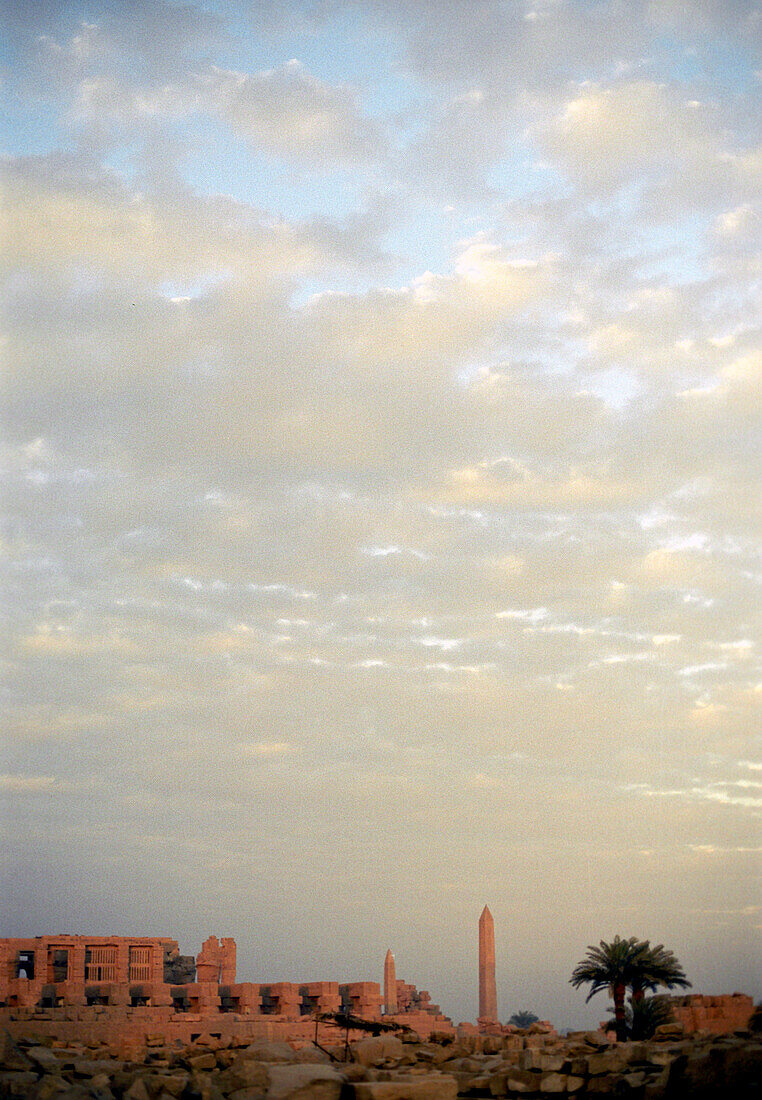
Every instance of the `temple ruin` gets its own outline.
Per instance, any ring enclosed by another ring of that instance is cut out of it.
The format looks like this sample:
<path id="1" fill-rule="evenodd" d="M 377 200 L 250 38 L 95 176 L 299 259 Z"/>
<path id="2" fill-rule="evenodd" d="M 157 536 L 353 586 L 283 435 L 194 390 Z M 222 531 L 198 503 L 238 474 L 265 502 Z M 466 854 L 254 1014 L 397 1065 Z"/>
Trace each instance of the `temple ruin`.
<path id="1" fill-rule="evenodd" d="M 435 1032 L 453 1036 L 457 1030 L 426 991 L 397 978 L 393 952 L 387 951 L 383 967 L 383 995 L 379 982 L 237 982 L 235 940 L 209 936 L 196 957 L 181 954 L 176 940 L 159 937 L 100 937 L 65 935 L 0 940 L 0 1027 L 15 1035 L 34 1034 L 67 1041 L 105 1042 L 128 1052 L 153 1041 L 190 1043 L 200 1039 L 313 1041 L 317 1025 L 327 1015 L 339 1013 L 366 1021 L 405 1026 L 425 1039 Z M 694 994 L 670 998 L 676 1020 L 688 1034 L 703 1030 L 719 1034 L 746 1027 L 753 1009 L 752 998 L 741 994 L 713 997 Z M 456 1033 L 506 1037 L 517 1030 L 510 1024 L 499 1024 L 496 993 L 494 921 L 486 905 L 479 920 L 479 1025 L 460 1024 Z M 552 1026 L 542 1020 L 533 1027 L 552 1034 Z"/>
<path id="2" fill-rule="evenodd" d="M 347 1012 L 368 1021 L 381 1021 L 383 1001 L 379 982 L 367 981 L 341 983 L 337 981 L 253 983 L 236 981 L 236 945 L 234 939 L 209 936 L 197 957 L 181 955 L 176 940 L 156 937 L 97 937 L 62 935 L 0 940 L 0 1025 L 32 1019 L 41 1031 L 64 1038 L 78 1034 L 131 1037 L 140 1043 L 147 1035 L 159 1033 L 188 1043 L 202 1034 L 274 1039 L 311 1038 L 316 1017 L 325 1013 Z M 384 1021 L 402 1023 L 424 1036 L 434 1031 L 454 1032 L 453 1026 L 426 992 L 395 978 L 396 1009 L 389 997 Z"/>

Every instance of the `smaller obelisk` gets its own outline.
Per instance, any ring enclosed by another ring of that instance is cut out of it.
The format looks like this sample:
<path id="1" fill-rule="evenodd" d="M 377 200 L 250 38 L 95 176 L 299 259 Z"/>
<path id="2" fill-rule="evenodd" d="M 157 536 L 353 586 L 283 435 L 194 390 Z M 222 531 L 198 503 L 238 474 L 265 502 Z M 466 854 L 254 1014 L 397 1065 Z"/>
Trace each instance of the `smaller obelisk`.
<path id="1" fill-rule="evenodd" d="M 384 997 L 385 1011 L 386 1015 L 394 1015 L 397 1011 L 397 994 L 395 960 L 390 948 L 385 956 L 384 969 Z"/>
<path id="2" fill-rule="evenodd" d="M 484 1024 L 493 1024 L 498 1022 L 495 966 L 495 946 L 494 923 L 489 907 L 485 906 L 479 920 L 479 1023 Z"/>

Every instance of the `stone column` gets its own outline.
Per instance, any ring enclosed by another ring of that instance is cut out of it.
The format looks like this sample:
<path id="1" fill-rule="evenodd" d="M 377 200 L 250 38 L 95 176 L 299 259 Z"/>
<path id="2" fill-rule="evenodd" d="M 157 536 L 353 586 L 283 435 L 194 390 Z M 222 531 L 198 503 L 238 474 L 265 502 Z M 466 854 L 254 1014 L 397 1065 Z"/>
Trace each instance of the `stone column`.
<path id="1" fill-rule="evenodd" d="M 396 1014 L 398 1009 L 397 998 L 396 973 L 394 957 L 390 948 L 386 954 L 384 965 L 384 996 L 385 1014 L 392 1015 Z"/>
<path id="2" fill-rule="evenodd" d="M 115 982 L 125 984 L 129 983 L 129 957 L 130 945 L 128 940 L 120 938 L 116 941 L 115 964 Z"/>
<path id="3" fill-rule="evenodd" d="M 231 938 L 222 938 L 220 946 L 220 975 L 219 980 L 220 984 L 227 985 L 235 984 L 236 980 L 236 956 L 237 952 L 235 940 Z"/>
<path id="4" fill-rule="evenodd" d="M 485 906 L 479 920 L 479 1022 L 485 1024 L 498 1023 L 495 969 L 495 947 L 494 922 L 488 907 Z"/>

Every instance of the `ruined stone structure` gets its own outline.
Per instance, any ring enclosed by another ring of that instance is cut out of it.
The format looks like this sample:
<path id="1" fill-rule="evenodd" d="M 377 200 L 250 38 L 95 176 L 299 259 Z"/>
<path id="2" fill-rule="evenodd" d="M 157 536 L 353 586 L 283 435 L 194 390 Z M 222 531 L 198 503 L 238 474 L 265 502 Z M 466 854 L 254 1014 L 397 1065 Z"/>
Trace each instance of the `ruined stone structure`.
<path id="1" fill-rule="evenodd" d="M 485 905 L 479 920 L 479 1026 L 488 1026 L 498 1023 L 497 1000 L 495 970 L 496 961 L 495 951 L 494 921 L 489 909 Z"/>
<path id="2" fill-rule="evenodd" d="M 110 1042 L 116 1038 L 139 1045 L 151 1034 L 188 1043 L 202 1035 L 232 1038 L 311 1039 L 317 1014 L 344 1011 L 371 1021 L 381 1019 L 382 993 L 378 982 L 236 983 L 236 941 L 209 936 L 196 959 L 180 955 L 176 940 L 138 936 L 134 938 L 60 935 L 0 940 L 0 1025 L 23 1035 L 25 1022 L 34 1021 L 37 1032 L 69 1040 L 84 1035 Z M 389 1014 L 387 997 L 387 1018 L 402 1021 L 424 1037 L 433 1031 L 454 1032 L 453 1026 L 426 993 L 395 979 L 396 1011 Z"/>
<path id="3" fill-rule="evenodd" d="M 746 1028 L 754 1008 L 753 1000 L 750 996 L 738 993 L 730 995 L 720 995 L 716 996 L 695 994 L 669 997 L 675 1019 L 683 1028 L 685 1032 L 707 1031 L 716 1034 L 728 1034 L 736 1030 Z"/>
<path id="4" fill-rule="evenodd" d="M 413 1013 L 425 1013 L 437 1017 L 441 1016 L 440 1006 L 431 1002 L 431 996 L 427 990 L 419 990 L 413 985 L 398 979 L 396 980 L 397 1016 Z"/>
<path id="5" fill-rule="evenodd" d="M 0 1003 L 10 1007 L 42 1007 L 104 1005 L 171 1005 L 173 984 L 193 989 L 196 969 L 193 957 L 179 955 L 177 942 L 169 939 L 145 937 L 128 938 L 60 935 L 39 937 L 27 940 L 0 940 Z"/>

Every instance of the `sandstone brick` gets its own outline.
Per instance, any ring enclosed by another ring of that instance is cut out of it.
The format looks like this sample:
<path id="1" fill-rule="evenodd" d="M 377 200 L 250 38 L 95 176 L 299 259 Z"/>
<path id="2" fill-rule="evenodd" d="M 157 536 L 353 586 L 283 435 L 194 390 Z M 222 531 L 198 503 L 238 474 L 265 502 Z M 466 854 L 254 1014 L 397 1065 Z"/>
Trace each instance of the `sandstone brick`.
<path id="1" fill-rule="evenodd" d="M 520 1068 L 508 1070 L 507 1081 L 509 1090 L 518 1093 L 530 1093 L 536 1091 L 539 1085 L 540 1075 L 539 1071 L 525 1070 Z"/>
<path id="2" fill-rule="evenodd" d="M 249 1086 L 235 1091 L 226 1095 L 228 1100 L 265 1100 L 266 1094 L 266 1087 L 258 1086 Z"/>
<path id="3" fill-rule="evenodd" d="M 240 1057 L 242 1060 L 253 1059 L 257 1061 L 272 1063 L 291 1062 L 296 1061 L 296 1051 L 286 1042 L 257 1042 L 249 1045 Z"/>
<path id="4" fill-rule="evenodd" d="M 562 1054 L 540 1053 L 538 1060 L 538 1068 L 545 1073 L 560 1073 L 567 1061 L 566 1057 Z"/>
<path id="5" fill-rule="evenodd" d="M 37 1082 L 37 1076 L 33 1071 L 15 1070 L 0 1071 L 0 1096 L 6 1097 L 27 1097 L 31 1089 Z"/>
<path id="6" fill-rule="evenodd" d="M 249 1059 L 244 1059 L 220 1073 L 218 1080 L 219 1087 L 224 1092 L 231 1092 L 254 1087 L 265 1089 L 269 1081 L 267 1064 Z"/>
<path id="7" fill-rule="evenodd" d="M 58 1067 L 59 1061 L 53 1050 L 46 1046 L 31 1046 L 26 1049 L 26 1057 L 37 1066 L 43 1068 Z"/>
<path id="8" fill-rule="evenodd" d="M 368 1038 L 352 1044 L 350 1048 L 353 1060 L 361 1065 L 373 1065 L 388 1059 L 400 1059 L 404 1052 L 402 1043 L 398 1038 L 390 1036 L 379 1036 L 372 1038 Z M 441 1048 L 436 1048 L 436 1055 L 441 1054 Z"/>
<path id="9" fill-rule="evenodd" d="M 643 1090 L 643 1100 L 661 1100 L 668 1095 L 669 1082 L 668 1084 L 669 1073 L 667 1069 L 655 1076 L 652 1076 L 647 1080 Z"/>
<path id="10" fill-rule="evenodd" d="M 380 1082 L 361 1082 L 354 1085 L 355 1100 L 457 1100 L 457 1084 L 455 1078 L 447 1075 L 414 1076 L 399 1077 L 395 1080 Z"/>
<path id="11" fill-rule="evenodd" d="M 762 1082 L 762 1043 L 756 1042 L 742 1042 L 729 1047 L 724 1054 L 724 1064 L 727 1083 L 729 1087 L 739 1087 L 745 1080 L 754 1079 Z"/>
<path id="12" fill-rule="evenodd" d="M 55 1100 L 68 1090 L 69 1084 L 61 1076 L 50 1074 L 46 1074 L 38 1083 L 34 1091 L 34 1100 Z"/>
<path id="13" fill-rule="evenodd" d="M 587 1083 L 586 1094 L 595 1095 L 610 1095 L 616 1093 L 617 1083 L 617 1077 L 611 1074 L 606 1074 L 590 1078 Z"/>
<path id="14" fill-rule="evenodd" d="M 295 1100 L 309 1097 L 309 1100 L 339 1100 L 343 1082 L 341 1075 L 331 1066 L 315 1064 L 281 1064 L 271 1064 L 268 1071 L 270 1080 L 267 1095 L 268 1100 Z"/>
<path id="15" fill-rule="evenodd" d="M 646 1073 L 642 1071 L 634 1071 L 623 1075 L 621 1079 L 624 1088 L 634 1092 L 641 1089 L 644 1085 L 647 1079 Z"/>
<path id="16" fill-rule="evenodd" d="M 200 1054 L 190 1056 L 187 1060 L 189 1065 L 195 1070 L 210 1070 L 216 1068 L 216 1056 L 211 1052 Z"/>
<path id="17" fill-rule="evenodd" d="M 602 1075 L 612 1073 L 621 1073 L 628 1064 L 627 1053 L 618 1047 L 599 1053 L 592 1053 L 587 1057 L 588 1073 L 592 1076 Z"/>
<path id="18" fill-rule="evenodd" d="M 163 1075 L 158 1079 L 158 1084 L 163 1092 L 167 1093 L 173 1097 L 179 1097 L 185 1088 L 189 1079 L 189 1075 L 186 1072 Z"/>
<path id="19" fill-rule="evenodd" d="M 0 1069 L 15 1071 L 22 1071 L 30 1069 L 31 1063 L 27 1056 L 23 1054 L 17 1045 L 7 1031 L 3 1030 L 0 1033 Z"/>
<path id="20" fill-rule="evenodd" d="M 136 1076 L 131 1084 L 124 1094 L 124 1100 L 150 1100 L 149 1093 L 144 1080 L 141 1076 Z"/>

